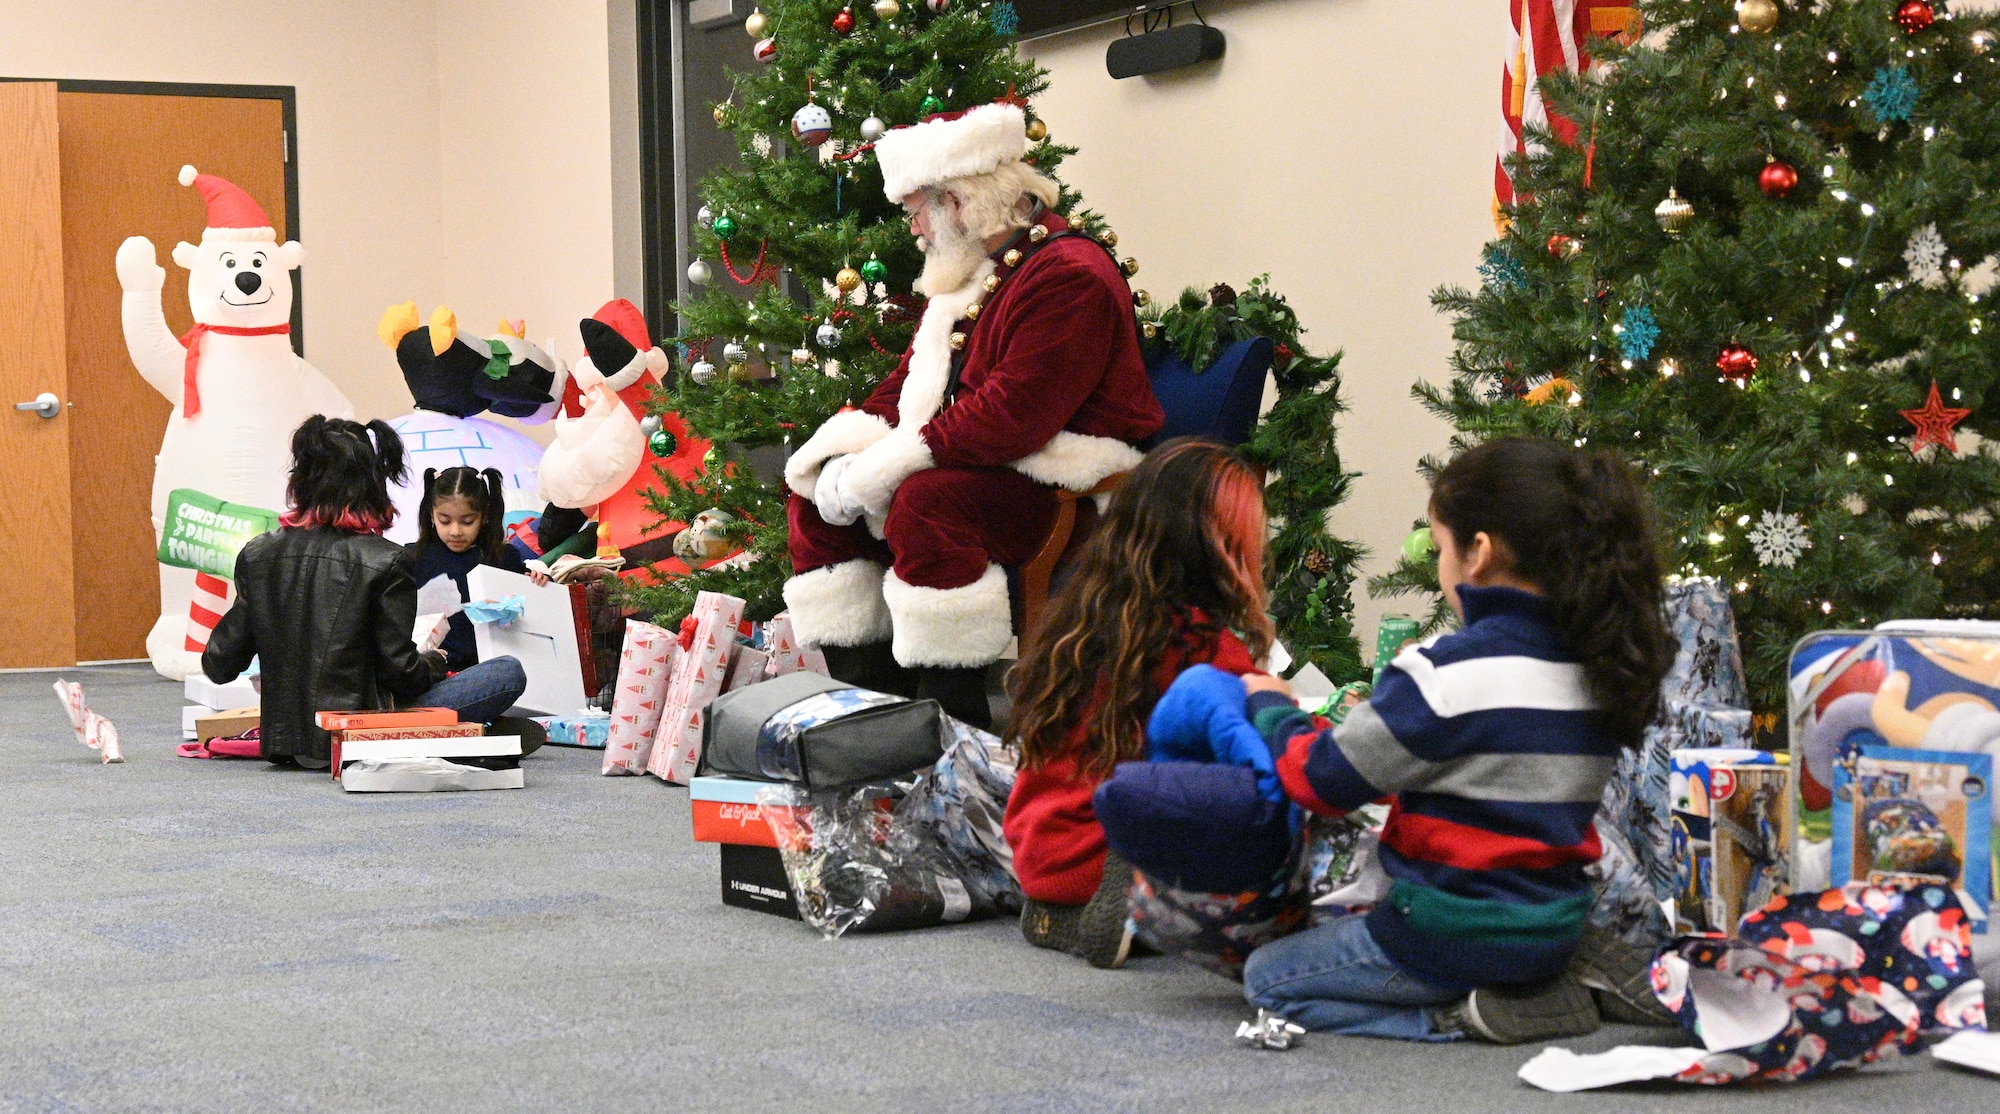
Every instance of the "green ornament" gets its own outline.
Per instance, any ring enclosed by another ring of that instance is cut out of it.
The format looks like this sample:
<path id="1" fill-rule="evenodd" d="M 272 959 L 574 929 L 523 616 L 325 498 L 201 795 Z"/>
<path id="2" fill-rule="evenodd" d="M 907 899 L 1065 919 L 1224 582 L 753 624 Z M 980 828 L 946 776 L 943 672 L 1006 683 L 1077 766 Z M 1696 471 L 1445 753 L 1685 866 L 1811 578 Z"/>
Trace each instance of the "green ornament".
<path id="1" fill-rule="evenodd" d="M 677 447 L 677 441 L 674 435 L 663 429 L 652 432 L 648 440 L 649 447 L 654 455 L 663 458 L 671 456 Z"/>
<path id="2" fill-rule="evenodd" d="M 861 265 L 860 271 L 864 279 L 870 283 L 880 283 L 886 279 L 888 272 L 887 266 L 878 259 L 872 257 Z"/>
<path id="3" fill-rule="evenodd" d="M 927 117 L 944 111 L 944 102 L 934 95 L 927 95 L 921 103 L 920 109 L 923 116 Z"/>
<path id="4" fill-rule="evenodd" d="M 712 446 L 705 454 L 703 459 L 704 471 L 716 471 L 726 462 L 717 447 Z"/>
<path id="5" fill-rule="evenodd" d="M 734 218 L 727 215 L 718 215 L 713 219 L 712 230 L 719 239 L 726 240 L 731 239 L 737 230 L 737 223 Z"/>
<path id="6" fill-rule="evenodd" d="M 1421 527 L 1412 531 L 1403 542 L 1402 551 L 1405 558 L 1414 563 L 1421 563 L 1430 559 L 1436 550 L 1433 532 L 1429 527 Z"/>

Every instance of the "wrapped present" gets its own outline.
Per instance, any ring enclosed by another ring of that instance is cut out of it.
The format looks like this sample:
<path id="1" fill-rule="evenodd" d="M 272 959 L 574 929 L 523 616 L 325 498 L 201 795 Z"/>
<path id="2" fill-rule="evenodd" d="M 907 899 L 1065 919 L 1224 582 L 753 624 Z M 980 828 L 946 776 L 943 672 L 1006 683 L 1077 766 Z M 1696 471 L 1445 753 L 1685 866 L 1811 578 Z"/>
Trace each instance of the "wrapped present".
<path id="1" fill-rule="evenodd" d="M 663 711 L 666 688 L 682 651 L 672 633 L 649 623 L 634 620 L 627 624 L 613 704 L 607 727 L 602 773 L 608 776 L 624 774 L 637 775 L 646 769 Z"/>
<path id="2" fill-rule="evenodd" d="M 1716 577 L 1674 579 L 1667 587 L 1666 602 L 1670 623 L 1679 645 L 1677 657 L 1662 685 L 1663 699 L 1690 704 L 1736 707 L 1748 706 L 1747 681 L 1728 591 Z"/>
<path id="3" fill-rule="evenodd" d="M 719 593 L 701 592 L 690 616 L 682 623 L 680 658 L 668 683 L 661 716 L 646 770 L 672 784 L 685 784 L 693 777 L 701 752 L 707 707 L 722 690 L 737 643 L 736 636 L 745 605 L 743 600 Z"/>
<path id="4" fill-rule="evenodd" d="M 606 713 L 552 717 L 538 717 L 548 734 L 549 745 L 597 749 L 606 749 L 612 718 Z"/>
<path id="5" fill-rule="evenodd" d="M 765 675 L 767 679 L 801 671 L 827 674 L 827 669 L 823 655 L 815 648 L 804 648 L 797 639 L 788 613 L 780 613 L 766 625 L 764 646 L 769 657 Z"/>
<path id="6" fill-rule="evenodd" d="M 731 692 L 767 680 L 770 657 L 768 652 L 745 645 L 737 647 L 732 657 L 723 686 L 723 692 Z"/>

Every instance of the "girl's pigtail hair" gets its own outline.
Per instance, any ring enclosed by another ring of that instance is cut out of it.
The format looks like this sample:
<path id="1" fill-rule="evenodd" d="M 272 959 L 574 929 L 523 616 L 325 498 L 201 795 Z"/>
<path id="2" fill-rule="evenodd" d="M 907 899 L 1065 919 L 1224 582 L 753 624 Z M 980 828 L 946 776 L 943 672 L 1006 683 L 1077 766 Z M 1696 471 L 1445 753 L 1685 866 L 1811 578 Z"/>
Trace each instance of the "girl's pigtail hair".
<path id="1" fill-rule="evenodd" d="M 1659 712 L 1661 680 L 1673 662 L 1677 646 L 1665 623 L 1663 564 L 1649 500 L 1628 467 L 1613 455 L 1601 452 L 1574 455 L 1562 470 L 1574 494 L 1564 543 L 1573 557 L 1563 575 L 1548 578 L 1552 618 L 1566 634 L 1584 667 L 1586 683 L 1609 729 L 1626 745 L 1635 745 Z"/>
<path id="2" fill-rule="evenodd" d="M 480 541 L 481 547 L 488 558 L 497 561 L 506 545 L 504 530 L 505 504 L 503 475 L 497 468 L 489 467 L 481 472 L 485 494 Z"/>

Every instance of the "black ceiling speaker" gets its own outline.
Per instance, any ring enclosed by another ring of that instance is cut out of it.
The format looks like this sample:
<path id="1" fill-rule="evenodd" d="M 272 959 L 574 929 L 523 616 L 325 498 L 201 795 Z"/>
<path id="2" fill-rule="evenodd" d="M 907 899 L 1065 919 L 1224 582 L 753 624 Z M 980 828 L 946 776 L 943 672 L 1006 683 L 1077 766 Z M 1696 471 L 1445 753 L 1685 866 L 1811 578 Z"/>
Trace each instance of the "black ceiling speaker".
<path id="1" fill-rule="evenodd" d="M 1114 79 L 1123 79 L 1193 65 L 1222 57 L 1226 46 L 1223 33 L 1204 24 L 1195 23 L 1161 29 L 1113 40 L 1107 52 L 1107 70 Z"/>

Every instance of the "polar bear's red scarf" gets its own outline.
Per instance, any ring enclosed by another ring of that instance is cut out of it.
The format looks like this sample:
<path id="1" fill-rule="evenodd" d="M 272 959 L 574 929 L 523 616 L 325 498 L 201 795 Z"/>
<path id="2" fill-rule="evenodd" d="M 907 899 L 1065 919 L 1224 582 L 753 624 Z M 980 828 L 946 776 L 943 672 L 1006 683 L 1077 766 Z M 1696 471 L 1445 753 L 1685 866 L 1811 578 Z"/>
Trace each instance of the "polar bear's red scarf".
<path id="1" fill-rule="evenodd" d="M 237 336 L 289 335 L 290 323 L 261 327 L 239 327 L 196 323 L 191 330 L 179 339 L 186 349 L 184 365 L 183 416 L 191 418 L 199 414 L 201 408 L 197 384 L 197 371 L 202 338 L 207 333 Z"/>

